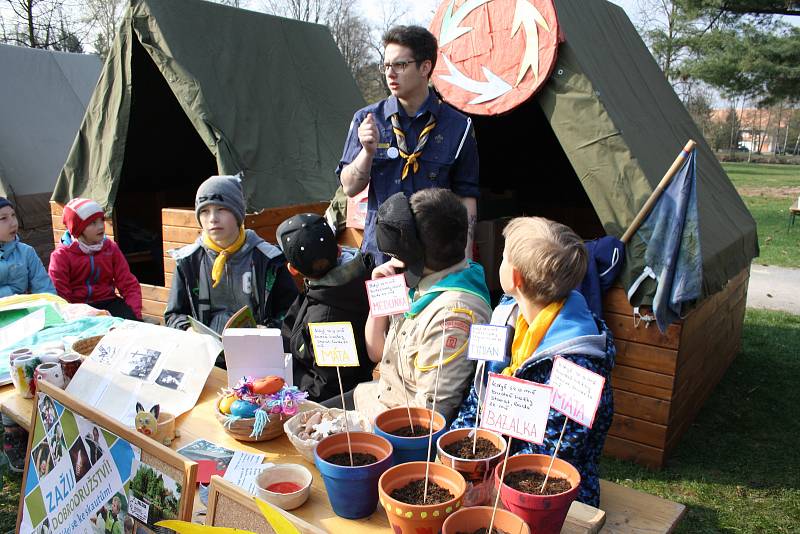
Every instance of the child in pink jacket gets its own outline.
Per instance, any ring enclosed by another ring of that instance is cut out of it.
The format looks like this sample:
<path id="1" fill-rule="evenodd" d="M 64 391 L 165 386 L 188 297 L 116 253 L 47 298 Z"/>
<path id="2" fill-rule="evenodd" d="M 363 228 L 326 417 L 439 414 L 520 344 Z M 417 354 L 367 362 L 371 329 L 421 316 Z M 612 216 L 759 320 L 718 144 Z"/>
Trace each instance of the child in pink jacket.
<path id="1" fill-rule="evenodd" d="M 68 230 L 61 239 L 61 243 L 51 255 L 48 271 L 59 296 L 71 303 L 86 303 L 96 308 L 108 310 L 113 316 L 129 319 L 141 320 L 142 299 L 141 288 L 119 247 L 115 242 L 105 237 L 104 228 L 104 211 L 98 203 L 89 199 L 75 198 L 64 207 L 63 222 Z M 119 291 L 123 298 L 117 297 L 115 290 Z"/>

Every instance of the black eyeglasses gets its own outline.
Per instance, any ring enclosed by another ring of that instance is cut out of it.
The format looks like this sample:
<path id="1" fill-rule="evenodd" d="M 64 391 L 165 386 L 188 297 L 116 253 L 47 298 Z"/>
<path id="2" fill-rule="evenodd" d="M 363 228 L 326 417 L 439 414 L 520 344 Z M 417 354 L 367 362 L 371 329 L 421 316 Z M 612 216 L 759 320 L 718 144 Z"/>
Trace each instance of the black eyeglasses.
<path id="1" fill-rule="evenodd" d="M 384 73 L 391 68 L 395 73 L 400 73 L 404 72 L 407 66 L 412 63 L 416 63 L 416 60 L 411 60 L 409 61 L 399 61 L 391 63 L 380 64 L 379 69 L 381 73 Z"/>

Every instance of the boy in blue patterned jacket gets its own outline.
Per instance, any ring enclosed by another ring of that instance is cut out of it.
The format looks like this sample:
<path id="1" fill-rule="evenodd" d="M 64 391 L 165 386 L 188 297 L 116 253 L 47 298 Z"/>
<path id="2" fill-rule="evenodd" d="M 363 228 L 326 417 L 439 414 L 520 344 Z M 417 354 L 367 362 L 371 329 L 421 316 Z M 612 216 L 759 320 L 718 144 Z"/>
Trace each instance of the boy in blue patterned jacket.
<path id="1" fill-rule="evenodd" d="M 609 379 L 616 353 L 611 333 L 603 322 L 591 313 L 583 296 L 573 289 L 580 284 L 587 267 L 587 252 L 580 238 L 567 226 L 537 217 L 520 217 L 511 221 L 504 230 L 505 246 L 500 272 L 501 286 L 506 294 L 492 314 L 492 324 L 511 326 L 514 330 L 510 361 L 487 364 L 487 370 L 543 384 L 549 383 L 554 357 L 560 356 L 607 378 L 592 429 L 570 420 L 567 424 L 558 456 L 572 464 L 580 473 L 582 479 L 577 500 L 595 507 L 599 505 L 599 485 L 598 462 L 613 415 L 613 397 Z M 513 454 L 536 453 L 552 455 L 564 422 L 564 415 L 550 409 L 544 444 L 540 445 L 514 440 Z M 478 399 L 473 385 L 452 428 L 474 426 Z"/>

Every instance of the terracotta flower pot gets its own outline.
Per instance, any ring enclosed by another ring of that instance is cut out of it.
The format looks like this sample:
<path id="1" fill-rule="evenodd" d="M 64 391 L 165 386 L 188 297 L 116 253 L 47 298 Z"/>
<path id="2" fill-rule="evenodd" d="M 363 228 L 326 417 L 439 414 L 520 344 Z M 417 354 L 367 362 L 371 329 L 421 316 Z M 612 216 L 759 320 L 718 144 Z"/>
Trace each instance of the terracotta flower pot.
<path id="1" fill-rule="evenodd" d="M 503 467 L 503 463 L 498 464 L 495 469 L 495 484 L 499 486 L 500 498 L 505 508 L 522 518 L 536 534 L 556 534 L 560 532 L 572 502 L 577 496 L 581 479 L 579 472 L 570 464 L 563 460 L 556 458 L 553 464 L 550 476 L 567 479 L 571 486 L 571 490 L 555 495 L 534 495 L 518 491 L 504 484 L 500 484 L 500 478 Z M 527 469 L 544 474 L 547 470 L 551 459 L 549 455 L 531 454 L 522 454 L 509 458 L 505 476 L 513 472 Z"/>
<path id="2" fill-rule="evenodd" d="M 462 428 L 448 431 L 441 436 L 437 442 L 438 459 L 441 463 L 450 467 L 461 473 L 467 484 L 463 505 L 467 507 L 485 504 L 489 502 L 492 491 L 494 469 L 504 456 L 507 444 L 504 438 L 498 434 L 484 429 L 478 429 L 477 434 L 478 438 L 485 438 L 494 444 L 499 450 L 497 454 L 489 458 L 483 459 L 465 459 L 452 456 L 443 450 L 446 446 L 469 436 L 473 428 Z"/>
<path id="3" fill-rule="evenodd" d="M 330 463 L 324 460 L 334 454 L 348 452 L 347 433 L 334 434 L 320 441 L 315 450 L 315 464 L 322 476 L 334 512 L 343 518 L 354 519 L 370 516 L 375 510 L 378 500 L 378 478 L 393 464 L 393 447 L 387 440 L 374 434 L 365 432 L 350 432 L 350 441 L 353 452 L 373 454 L 378 462 L 364 466 L 343 466 Z"/>
<path id="4" fill-rule="evenodd" d="M 390 441 L 394 447 L 395 463 L 399 464 L 409 462 L 426 460 L 429 438 L 428 434 L 418 437 L 399 437 L 390 433 L 399 429 L 409 426 L 409 417 L 407 408 L 403 406 L 384 411 L 375 418 L 374 432 Z M 431 410 L 426 408 L 411 407 L 410 412 L 414 427 L 423 426 L 428 429 L 431 419 Z M 445 431 L 446 422 L 443 416 L 437 412 L 433 421 L 434 432 L 430 455 L 427 459 L 432 461 L 435 457 L 435 444 L 437 440 Z"/>
<path id="5" fill-rule="evenodd" d="M 493 507 L 487 506 L 477 506 L 475 507 L 463 508 L 454 513 L 445 520 L 442 529 L 442 534 L 455 534 L 459 532 L 473 532 L 478 529 L 483 528 L 488 529 L 491 521 Z M 502 508 L 498 508 L 494 518 L 493 528 L 504 531 L 510 534 L 531 534 L 530 528 L 520 517 Z"/>
<path id="6" fill-rule="evenodd" d="M 422 532 L 438 533 L 447 517 L 459 509 L 462 505 L 466 484 L 462 476 L 456 471 L 443 465 L 425 462 L 410 462 L 398 465 L 388 470 L 381 476 L 378 486 L 380 502 L 387 512 L 388 519 L 395 534 L 416 534 Z M 405 486 L 411 482 L 425 478 L 426 464 L 430 466 L 429 479 L 452 493 L 454 498 L 440 504 L 414 505 L 405 503 L 390 497 L 392 491 Z"/>

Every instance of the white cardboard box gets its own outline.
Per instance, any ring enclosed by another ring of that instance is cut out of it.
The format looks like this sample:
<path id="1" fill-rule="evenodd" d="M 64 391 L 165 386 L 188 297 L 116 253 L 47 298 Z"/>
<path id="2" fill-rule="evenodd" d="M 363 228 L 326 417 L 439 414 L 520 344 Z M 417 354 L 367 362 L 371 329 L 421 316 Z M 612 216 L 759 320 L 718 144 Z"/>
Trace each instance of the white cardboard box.
<path id="1" fill-rule="evenodd" d="M 228 377 L 228 386 L 232 387 L 244 376 L 251 376 L 257 378 L 272 375 L 282 376 L 288 385 L 293 385 L 292 359 L 291 353 L 284 353 L 282 336 L 279 329 L 263 328 L 230 328 L 224 330 L 222 338 Z"/>

